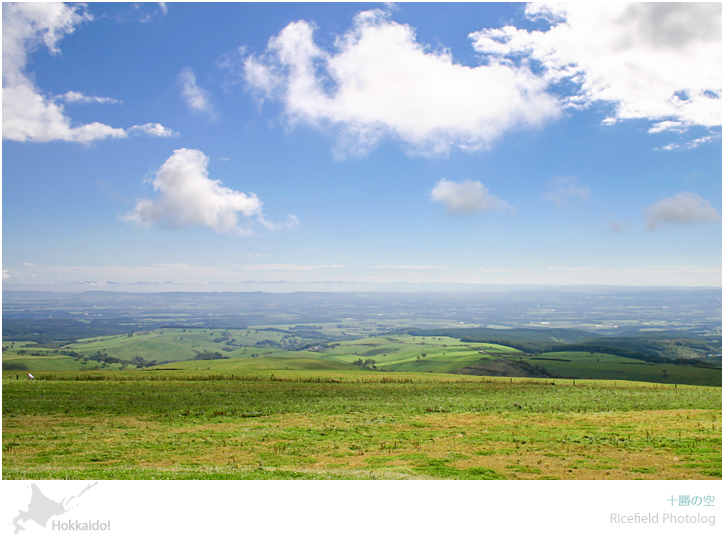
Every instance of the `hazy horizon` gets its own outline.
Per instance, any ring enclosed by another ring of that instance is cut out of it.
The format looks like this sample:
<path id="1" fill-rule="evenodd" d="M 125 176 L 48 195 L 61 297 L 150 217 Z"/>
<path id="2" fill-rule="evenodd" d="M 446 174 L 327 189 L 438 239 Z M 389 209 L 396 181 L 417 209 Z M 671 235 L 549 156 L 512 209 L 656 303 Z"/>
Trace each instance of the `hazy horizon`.
<path id="1" fill-rule="evenodd" d="M 159 293 L 237 293 L 258 292 L 283 294 L 288 293 L 320 292 L 339 293 L 444 293 L 467 292 L 494 293 L 536 291 L 588 292 L 626 290 L 638 291 L 677 290 L 722 290 L 721 286 L 669 286 L 645 285 L 631 286 L 611 284 L 491 284 L 408 282 L 375 283 L 322 281 L 318 282 L 258 281 L 233 283 L 214 283 L 181 285 L 174 283 L 169 284 L 149 282 L 125 283 L 94 283 L 84 282 L 30 287 L 20 284 L 16 286 L 4 285 L 2 292 L 57 293 L 72 293 L 97 292 L 150 294 Z"/>

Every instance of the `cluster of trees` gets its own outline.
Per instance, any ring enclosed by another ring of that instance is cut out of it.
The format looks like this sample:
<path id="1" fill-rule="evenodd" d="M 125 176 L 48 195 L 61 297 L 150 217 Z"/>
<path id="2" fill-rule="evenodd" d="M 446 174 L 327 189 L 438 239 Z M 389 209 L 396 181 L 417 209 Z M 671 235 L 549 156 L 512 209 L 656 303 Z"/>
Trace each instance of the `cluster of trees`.
<path id="1" fill-rule="evenodd" d="M 227 359 L 230 357 L 222 355 L 220 352 L 214 352 L 205 351 L 201 352 L 197 352 L 196 356 L 191 360 L 212 360 Z"/>
<path id="2" fill-rule="evenodd" d="M 56 347 L 70 343 L 83 338 L 90 338 L 100 336 L 108 336 L 142 330 L 139 324 L 128 325 L 100 319 L 94 319 L 87 322 L 82 322 L 77 320 L 61 318 L 55 319 L 3 319 L 2 332 L 4 340 L 31 341 L 41 345 L 54 343 Z"/>
<path id="3" fill-rule="evenodd" d="M 361 359 L 357 359 L 351 363 L 352 365 L 359 366 L 370 369 L 377 369 L 376 362 L 374 359 L 364 359 L 364 360 L 360 358 Z"/>
<path id="4" fill-rule="evenodd" d="M 153 360 L 149 361 L 140 356 L 136 356 L 130 360 L 122 359 L 111 356 L 102 351 L 98 351 L 91 355 L 86 357 L 85 357 L 75 352 L 69 352 L 68 354 L 75 357 L 104 363 L 108 365 L 113 364 L 120 364 L 124 367 L 130 366 L 132 365 L 141 368 L 155 366 L 159 364 L 157 361 Z"/>
<path id="5" fill-rule="evenodd" d="M 265 348 L 269 348 L 280 349 L 284 348 L 281 343 L 273 340 L 265 339 L 266 340 L 257 341 L 254 345 L 254 347 Z"/>
<path id="6" fill-rule="evenodd" d="M 232 334 L 227 331 L 223 332 L 221 337 L 212 340 L 212 342 L 217 343 L 227 342 L 232 343 L 235 341 L 233 338 Z M 213 335 L 213 333 L 210 334 Z"/>

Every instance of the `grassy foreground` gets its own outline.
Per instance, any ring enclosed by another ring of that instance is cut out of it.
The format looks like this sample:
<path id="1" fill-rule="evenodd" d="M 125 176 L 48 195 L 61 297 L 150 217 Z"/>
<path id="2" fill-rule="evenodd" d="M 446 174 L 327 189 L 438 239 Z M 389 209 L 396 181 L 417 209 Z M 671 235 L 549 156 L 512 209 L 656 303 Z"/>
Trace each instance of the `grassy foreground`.
<path id="1" fill-rule="evenodd" d="M 32 381 L 5 374 L 3 378 L 3 479 L 598 479 L 712 479 L 721 478 L 721 388 L 606 381 L 507 379 L 449 375 L 330 371 L 287 371 L 229 374 L 178 371 L 47 373 Z"/>

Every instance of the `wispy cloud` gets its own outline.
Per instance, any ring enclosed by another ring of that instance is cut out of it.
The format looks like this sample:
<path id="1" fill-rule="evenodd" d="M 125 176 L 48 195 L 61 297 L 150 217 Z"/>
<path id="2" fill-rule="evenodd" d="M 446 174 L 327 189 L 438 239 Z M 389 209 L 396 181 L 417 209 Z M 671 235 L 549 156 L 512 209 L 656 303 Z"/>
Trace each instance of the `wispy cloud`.
<path id="1" fill-rule="evenodd" d="M 683 122 L 679 121 L 662 121 L 654 124 L 649 128 L 648 133 L 653 134 L 664 132 L 674 132 L 681 133 L 686 130 L 686 126 Z"/>
<path id="2" fill-rule="evenodd" d="M 590 191 L 589 187 L 580 184 L 577 178 L 572 176 L 566 176 L 564 177 L 554 177 L 549 184 L 549 190 L 544 194 L 544 198 L 551 201 L 558 206 L 563 206 L 567 204 L 576 203 L 590 198 Z"/>
<path id="3" fill-rule="evenodd" d="M 677 143 L 671 143 L 664 146 L 660 148 L 654 148 L 668 151 L 682 149 L 684 150 L 693 149 L 705 144 L 718 140 L 721 140 L 721 133 L 718 133 L 706 136 L 697 138 L 693 140 L 681 144 Z"/>
<path id="4" fill-rule="evenodd" d="M 184 68 L 178 76 L 178 82 L 181 87 L 182 95 L 186 104 L 191 111 L 197 113 L 203 113 L 211 117 L 217 116 L 209 99 L 209 92 L 197 85 L 195 75 L 192 69 L 188 68 Z"/>
<path id="5" fill-rule="evenodd" d="M 113 98 L 105 97 L 88 96 L 76 91 L 69 91 L 64 94 L 58 96 L 54 99 L 68 103 L 79 104 L 122 104 L 122 101 Z"/>
<path id="6" fill-rule="evenodd" d="M 302 124 L 333 131 L 338 144 L 337 155 L 363 155 L 385 137 L 401 141 L 411 152 L 427 154 L 445 153 L 454 147 L 472 150 L 485 149 L 502 136 L 515 129 L 535 128 L 558 116 L 560 111 L 556 98 L 546 93 L 547 83 L 524 66 L 515 66 L 492 59 L 483 65 L 468 67 L 455 62 L 447 50 L 435 50 L 418 41 L 413 28 L 390 20 L 388 11 L 372 10 L 357 14 L 352 29 L 337 39 L 332 50 L 323 49 L 315 43 L 313 24 L 303 20 L 292 23 L 270 39 L 268 49 L 261 55 L 246 55 L 243 61 L 243 71 L 248 87 L 267 99 L 278 99 L 283 103 L 287 119 L 291 125 Z"/>
<path id="7" fill-rule="evenodd" d="M 235 268 L 244 271 L 266 271 L 299 272 L 305 272 L 326 269 L 340 269 L 346 267 L 343 265 L 314 265 L 292 264 L 257 264 L 253 265 L 246 265 L 232 266 Z"/>
<path id="8" fill-rule="evenodd" d="M 374 266 L 370 266 L 369 269 L 392 269 L 403 270 L 424 271 L 447 270 L 451 268 L 449 266 L 427 265 L 376 265 Z"/>
<path id="9" fill-rule="evenodd" d="M 153 3 L 147 2 L 142 2 L 140 3 L 132 3 L 129 18 L 137 20 L 142 23 L 147 23 L 153 20 L 167 15 L 169 10 L 167 2 L 161 2 L 155 3 L 155 10 Z"/>
<path id="10" fill-rule="evenodd" d="M 491 193 L 480 181 L 468 180 L 457 182 L 444 179 L 440 179 L 431 192 L 431 200 L 443 204 L 451 214 L 468 214 L 491 210 L 508 210 L 513 209 L 506 202 Z"/>
<path id="11" fill-rule="evenodd" d="M 283 226 L 292 227 L 297 224 L 296 216 L 290 215 L 286 223 L 282 224 L 270 222 L 265 217 L 262 210 L 262 203 L 254 193 L 247 194 L 233 190 L 208 177 L 208 157 L 199 150 L 183 148 L 175 151 L 157 171 L 151 183 L 158 196 L 154 199 L 138 199 L 135 209 L 122 217 L 126 220 L 135 222 L 145 227 L 156 225 L 169 228 L 183 228 L 193 226 L 206 227 L 220 233 L 232 233 L 242 235 L 249 235 L 253 233 L 252 225 L 259 224 L 269 229 L 276 229 Z M 240 226 L 239 221 L 240 215 L 246 219 L 246 226 Z"/>
<path id="12" fill-rule="evenodd" d="M 655 230 L 666 224 L 687 224 L 701 222 L 721 222 L 721 217 L 708 200 L 695 193 L 683 192 L 657 202 L 646 209 L 647 225 L 647 230 Z"/>
<path id="13" fill-rule="evenodd" d="M 3 3 L 2 59 L 3 95 L 3 139 L 23 142 L 44 142 L 59 140 L 88 144 L 108 138 L 126 138 L 128 133 L 125 129 L 113 127 L 97 122 L 72 127 L 71 118 L 66 115 L 61 101 L 91 103 L 121 103 L 113 98 L 92 97 L 71 91 L 53 99 L 45 96 L 34 84 L 26 72 L 29 54 L 43 45 L 53 55 L 59 54 L 58 42 L 67 34 L 73 33 L 79 25 L 93 20 L 82 4 L 70 6 L 62 3 Z M 158 135 L 156 131 L 148 131 L 150 135 Z"/>
<path id="14" fill-rule="evenodd" d="M 171 285 L 208 284 L 214 282 L 218 284 L 232 284 L 252 280 L 277 280 L 286 281 L 313 280 L 339 276 L 346 268 L 342 265 L 268 264 L 246 265 L 214 266 L 193 265 L 185 263 L 171 263 L 135 266 L 57 266 L 11 267 L 3 269 L 3 280 L 11 284 L 36 283 L 42 282 L 54 285 L 63 285 L 78 284 L 85 286 L 146 284 Z"/>

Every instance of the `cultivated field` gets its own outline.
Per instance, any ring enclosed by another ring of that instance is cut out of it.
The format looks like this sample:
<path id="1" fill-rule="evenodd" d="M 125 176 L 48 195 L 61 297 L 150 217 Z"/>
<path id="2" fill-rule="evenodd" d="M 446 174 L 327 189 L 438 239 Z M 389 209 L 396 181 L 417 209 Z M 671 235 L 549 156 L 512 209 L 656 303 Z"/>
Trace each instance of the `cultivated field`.
<path id="1" fill-rule="evenodd" d="M 402 333 L 377 334 L 361 337 L 345 332 L 337 334 L 332 326 L 316 326 L 314 330 L 275 326 L 241 329 L 164 329 L 81 339 L 66 344 L 51 346 L 27 342 L 3 342 L 3 371 L 48 371 L 121 370 L 152 368 L 210 369 L 216 371 L 282 370 L 288 369 L 369 369 L 387 372 L 459 373 L 488 376 L 630 380 L 658 383 L 721 386 L 721 368 L 720 363 L 657 363 L 630 357 L 592 351 L 527 353 L 509 346 L 482 342 L 464 342 L 459 338 L 444 336 L 419 336 Z M 343 339 L 332 341 L 332 335 Z"/>

